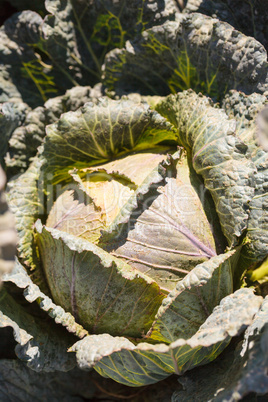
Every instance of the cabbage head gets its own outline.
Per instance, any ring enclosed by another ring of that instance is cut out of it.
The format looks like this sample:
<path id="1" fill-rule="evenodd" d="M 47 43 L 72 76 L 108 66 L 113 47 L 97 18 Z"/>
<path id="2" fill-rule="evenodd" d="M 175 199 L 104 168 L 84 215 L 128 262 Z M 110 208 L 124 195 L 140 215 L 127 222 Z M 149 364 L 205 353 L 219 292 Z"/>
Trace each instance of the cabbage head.
<path id="1" fill-rule="evenodd" d="M 208 98 L 189 90 L 164 98 L 125 97 L 119 101 L 104 97 L 87 103 L 76 111 L 63 114 L 56 122 L 46 127 L 45 141 L 27 171 L 9 182 L 9 200 L 16 217 L 20 239 L 18 248 L 20 261 L 27 269 L 29 277 L 19 261 L 15 270 L 6 280 L 27 290 L 26 300 L 36 303 L 67 330 L 63 337 L 56 331 L 52 322 L 45 330 L 53 333 L 49 340 L 50 345 L 41 346 L 37 356 L 24 345 L 19 355 L 26 355 L 31 368 L 44 367 L 48 370 L 71 369 L 75 355 L 78 366 L 83 369 L 93 368 L 100 374 L 129 386 L 140 386 L 154 383 L 174 373 L 181 375 L 187 370 L 214 360 L 235 336 L 251 323 L 262 302 L 262 297 L 254 295 L 253 290 L 248 288 L 237 289 L 242 267 L 246 266 L 250 253 L 246 248 L 249 241 L 242 239 L 246 232 L 255 186 L 256 167 L 249 147 L 235 135 L 235 121 L 229 118 L 223 110 L 216 108 Z M 263 261 L 262 250 L 255 250 L 255 260 Z M 47 348 L 58 357 L 50 363 Z M 81 338 L 75 342 L 73 336 Z"/>

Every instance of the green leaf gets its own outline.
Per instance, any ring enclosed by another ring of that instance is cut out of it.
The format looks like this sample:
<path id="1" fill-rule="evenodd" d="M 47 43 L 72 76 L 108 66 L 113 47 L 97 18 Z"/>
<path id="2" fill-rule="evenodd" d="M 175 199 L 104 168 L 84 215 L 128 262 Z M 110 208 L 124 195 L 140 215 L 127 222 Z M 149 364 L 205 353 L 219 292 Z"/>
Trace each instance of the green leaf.
<path id="1" fill-rule="evenodd" d="M 245 1 L 241 0 L 231 1 L 233 0 L 188 0 L 184 12 L 188 13 L 192 11 L 215 17 L 222 21 L 226 21 L 238 30 L 249 36 L 254 37 L 266 47 L 266 50 L 268 46 L 266 27 L 268 23 L 268 17 L 266 12 L 267 2 L 266 0 L 262 1 L 250 0 Z"/>
<path id="2" fill-rule="evenodd" d="M 5 183 L 6 179 L 0 164 L 0 285 L 1 283 L 2 275 L 12 270 L 14 263 L 15 256 L 16 250 L 17 236 L 15 230 L 15 225 L 14 218 L 9 209 L 7 204 L 6 199 L 4 192 Z"/>
<path id="3" fill-rule="evenodd" d="M 93 85 L 101 80 L 102 72 L 101 68 L 106 52 L 118 46 L 122 47 L 127 39 L 137 36 L 146 28 L 156 24 L 160 24 L 170 18 L 174 20 L 177 7 L 173 0 L 156 1 L 136 0 L 131 2 L 103 1 L 89 2 L 85 0 L 46 0 L 45 6 L 48 13 L 43 20 L 37 12 L 29 11 L 13 14 L 0 29 L 0 37 L 1 41 L 0 54 L 3 65 L 0 76 L 0 86 L 1 90 L 0 101 L 7 101 L 12 98 L 23 101 L 34 107 L 44 104 L 49 98 L 59 95 L 69 88 L 79 85 Z M 44 3 L 41 11 L 39 7 L 40 2 L 36 2 L 28 8 L 41 12 L 42 16 L 45 14 Z M 20 2 L 18 9 L 24 9 L 25 3 Z M 11 0 L 17 6 L 18 0 Z"/>
<path id="4" fill-rule="evenodd" d="M 0 83 L 1 93 L 0 102 L 11 101 L 24 101 L 32 107 L 35 107 L 45 102 L 51 96 L 55 96 L 57 91 L 55 87 L 54 77 L 50 74 L 51 66 L 43 62 L 40 55 L 36 51 L 35 46 L 40 39 L 40 27 L 43 21 L 41 17 L 37 13 L 29 11 L 22 11 L 24 12 L 14 14 L 12 17 L 5 21 L 5 23 L 0 29 L 0 36 L 1 40 L 0 53 L 3 66 L 1 70 Z"/>
<path id="5" fill-rule="evenodd" d="M 268 359 L 267 355 L 268 323 L 268 316 L 267 312 L 268 302 L 268 298 L 266 298 L 256 315 L 252 323 L 245 332 L 244 341 L 238 344 L 235 351 L 231 349 L 223 353 L 220 358 L 211 364 L 187 374 L 178 380 L 183 386 L 184 390 L 176 391 L 173 395 L 172 402 L 186 402 L 190 400 L 211 401 L 236 401 L 242 399 L 252 392 L 262 396 L 268 392 L 268 382 L 267 371 Z"/>
<path id="6" fill-rule="evenodd" d="M 225 96 L 222 103 L 222 106 L 229 118 L 234 118 L 236 121 L 236 133 L 239 138 L 249 146 L 252 153 L 256 147 L 256 120 L 260 111 L 268 104 L 268 100 L 266 94 L 262 95 L 257 93 L 253 93 L 248 95 L 240 91 L 233 90 L 228 93 Z"/>
<path id="7" fill-rule="evenodd" d="M 35 251 L 33 248 L 33 227 L 34 223 L 39 216 L 44 214 L 45 202 L 43 176 L 41 173 L 42 160 L 36 157 L 26 172 L 13 180 L 9 182 L 9 189 L 8 198 L 11 210 L 15 214 L 16 228 L 19 236 L 18 249 L 19 257 L 27 266 L 34 268 L 35 264 Z"/>
<path id="8" fill-rule="evenodd" d="M 169 376 L 173 373 L 181 374 L 190 369 L 214 360 L 230 341 L 231 337 L 238 335 L 246 327 L 251 324 L 254 316 L 259 309 L 263 299 L 254 295 L 252 289 L 240 289 L 233 294 L 224 298 L 192 338 L 186 339 L 179 339 L 169 345 L 161 344 L 153 345 L 146 343 L 141 343 L 136 346 L 126 338 L 112 337 L 107 334 L 87 336 L 82 340 L 73 345 L 70 351 L 76 352 L 77 361 L 80 368 L 87 369 L 94 367 L 99 374 L 129 386 L 140 386 L 154 383 Z"/>
<path id="9" fill-rule="evenodd" d="M 126 100 L 117 101 L 106 98 L 102 98 L 97 103 L 89 102 L 83 107 L 74 112 L 70 112 L 65 114 L 55 123 L 47 127 L 47 134 L 44 145 L 44 156 L 47 162 L 47 170 L 53 172 L 54 176 L 54 181 L 59 180 L 56 176 L 63 177 L 62 169 L 65 167 L 85 167 L 106 161 L 128 151 L 145 149 L 148 147 L 148 137 L 151 142 L 150 148 L 166 139 L 170 139 L 170 134 L 175 132 L 170 124 L 161 116 L 156 112 L 151 110 L 147 104 Z"/>
<path id="10" fill-rule="evenodd" d="M 114 91 L 119 95 L 131 92 L 138 92 L 142 94 L 165 95 L 190 88 L 204 93 L 219 99 L 230 89 L 242 90 L 247 93 L 256 92 L 262 93 L 267 90 L 267 54 L 262 45 L 253 38 L 247 37 L 234 29 L 228 24 L 201 14 L 194 13 L 189 15 L 180 15 L 175 22 L 169 21 L 160 26 L 154 27 L 143 32 L 142 37 L 126 43 L 125 48 L 113 50 L 106 55 L 104 71 L 104 82 L 108 89 Z"/>
<path id="11" fill-rule="evenodd" d="M 265 259 L 268 254 L 268 223 L 267 219 L 268 203 L 268 194 L 267 190 L 268 174 L 268 153 L 260 150 L 258 161 L 255 162 L 257 170 L 256 179 L 256 184 L 255 193 L 249 205 L 250 209 L 250 214 L 248 224 L 247 238 L 249 241 L 244 247 L 241 253 L 244 260 L 243 265 L 246 261 L 247 265 L 253 265 Z"/>
<path id="12" fill-rule="evenodd" d="M 210 192 L 214 201 L 216 210 L 221 224 L 222 230 L 230 245 L 235 244 L 247 227 L 249 208 L 248 204 L 254 194 L 254 175 L 256 170 L 247 147 L 235 134 L 235 121 L 229 120 L 222 110 L 212 107 L 209 99 L 190 90 L 169 96 L 157 106 L 157 110 L 171 121 L 178 128 L 178 142 L 188 150 L 193 167 L 197 174 L 202 176 L 205 186 Z"/>
<path id="13" fill-rule="evenodd" d="M 24 289 L 24 295 L 27 301 L 31 303 L 35 301 L 44 306 L 41 308 L 55 318 L 55 321 L 70 328 L 75 332 L 70 324 L 71 320 L 66 313 L 51 302 L 48 297 L 41 293 L 37 286 L 33 284 L 21 265 L 18 262 L 15 269 L 4 277 L 5 287 L 1 290 L 0 301 L 0 324 L 1 328 L 12 327 L 14 336 L 17 343 L 15 350 L 18 357 L 26 362 L 29 367 L 37 371 L 42 371 L 69 370 L 75 366 L 74 360 L 66 352 L 67 348 L 75 338 L 69 334 L 61 326 L 57 325 L 48 317 L 36 314 L 31 314 L 30 308 L 24 304 L 15 300 L 20 300 L 18 290 L 7 293 L 7 284 L 11 282 L 15 284 L 20 288 Z"/>
<path id="14" fill-rule="evenodd" d="M 42 374 L 36 372 L 30 369 L 22 362 L 18 360 L 1 359 L 0 362 L 0 397 L 1 401 L 6 402 L 22 400 L 31 402 L 38 401 L 45 401 L 56 402 L 60 401 L 69 402 L 82 402 L 86 400 L 112 401 L 129 399 L 135 402 L 144 402 L 153 400 L 156 402 L 169 402 L 172 394 L 172 389 L 176 388 L 177 384 L 176 378 L 169 379 L 164 383 L 158 384 L 138 390 L 127 387 L 108 379 L 103 378 L 96 371 L 87 372 L 76 368 L 66 372 L 62 372 L 58 371 L 50 373 L 42 372 Z"/>
<path id="15" fill-rule="evenodd" d="M 123 334 L 134 337 L 139 337 L 150 328 L 155 315 L 164 297 L 157 283 L 120 260 L 110 255 L 102 249 L 91 243 L 56 229 L 44 228 L 39 221 L 37 225 L 37 233 L 36 238 L 47 280 L 55 303 L 62 306 L 67 311 L 71 312 L 77 321 L 92 333 L 101 333 L 107 331 L 112 334 Z"/>
<path id="16" fill-rule="evenodd" d="M 134 0 L 130 3 L 126 1 L 120 2 L 103 1 L 89 2 L 85 0 L 67 0 L 63 3 L 58 0 L 46 0 L 46 8 L 51 15 L 46 18 L 42 27 L 44 40 L 43 46 L 57 71 L 56 74 L 61 74 L 63 80 L 72 84 L 76 83 L 83 85 L 100 81 L 101 75 L 101 68 L 105 54 L 110 50 L 116 47 L 122 47 L 127 39 L 132 38 L 153 24 L 160 24 L 169 18 L 174 20 L 176 9 L 175 2 L 168 0 L 162 2 L 142 0 Z"/>
<path id="17" fill-rule="evenodd" d="M 267 106 L 267 96 L 256 94 L 246 95 L 241 92 L 233 91 L 226 96 L 223 105 L 228 114 L 236 119 L 237 123 L 237 134 L 242 141 L 249 147 L 251 158 L 256 168 L 255 181 L 256 182 L 254 195 L 249 203 L 249 211 L 248 228 L 246 236 L 247 241 L 242 250 L 239 265 L 240 267 L 236 281 L 239 281 L 247 268 L 251 267 L 251 269 L 255 268 L 259 263 L 265 259 L 268 254 L 268 225 L 266 217 L 268 209 L 267 180 L 268 180 L 268 155 L 266 147 L 267 141 L 267 126 L 266 122 Z"/>
<path id="18" fill-rule="evenodd" d="M 1 134 L 0 155 L 0 164 L 4 167 L 4 158 L 6 153 L 8 149 L 8 142 L 13 132 L 23 121 L 26 113 L 29 109 L 26 104 L 22 103 L 13 103 L 7 102 L 0 106 L 1 110 L 0 111 L 0 130 Z"/>
<path id="19" fill-rule="evenodd" d="M 87 331 L 75 322 L 74 318 L 71 314 L 64 311 L 62 307 L 55 305 L 51 299 L 47 295 L 42 292 L 36 284 L 34 284 L 24 268 L 17 260 L 16 265 L 12 271 L 4 276 L 3 281 L 6 283 L 13 283 L 18 288 L 23 290 L 23 295 L 28 303 L 28 307 L 30 310 L 29 303 L 37 302 L 39 308 L 52 318 L 53 318 L 56 323 L 60 324 L 64 327 L 71 333 L 75 335 L 80 338 L 82 338 L 87 335 Z M 16 297 L 16 291 L 15 294 Z"/>
<path id="20" fill-rule="evenodd" d="M 231 260 L 236 251 L 234 250 L 221 255 L 213 257 L 209 260 L 197 266 L 183 279 L 177 283 L 176 289 L 172 292 L 163 300 L 162 305 L 159 309 L 154 323 L 148 334 L 150 339 L 160 342 L 173 342 L 179 338 L 187 339 L 194 335 L 219 303 L 226 296 L 232 293 L 232 273 Z"/>
<path id="21" fill-rule="evenodd" d="M 64 401 L 69 402 L 83 402 L 87 398 L 93 398 L 97 393 L 96 387 L 92 379 L 90 374 L 77 369 L 73 369 L 67 372 L 43 372 L 41 374 L 29 368 L 25 363 L 18 360 L 12 360 L 2 359 L 0 362 L 0 398 L 3 402 L 19 400 L 26 400 L 30 402 L 35 401 L 48 400 L 52 402 Z"/>
<path id="22" fill-rule="evenodd" d="M 41 145 L 46 134 L 45 129 L 47 125 L 52 123 L 59 119 L 62 113 L 72 110 L 76 110 L 87 102 L 95 99 L 101 95 L 99 87 L 97 85 L 95 88 L 87 87 L 75 87 L 67 91 L 64 95 L 49 99 L 44 105 L 44 107 L 40 106 L 27 113 L 25 120 L 21 126 L 15 129 L 9 142 L 9 147 L 8 152 L 5 158 L 5 163 L 7 168 L 7 172 L 9 177 L 13 176 L 26 170 L 30 164 L 37 152 L 38 147 Z"/>
<path id="23" fill-rule="evenodd" d="M 35 318 L 24 310 L 3 288 L 0 292 L 0 328 L 12 327 L 14 337 L 18 345 L 16 346 L 15 351 L 17 355 L 21 360 L 25 361 L 30 368 L 39 371 L 51 371 L 60 370 L 65 371 L 69 370 L 75 366 L 75 361 L 67 352 L 67 348 L 72 344 L 74 337 L 70 336 L 64 329 L 58 326 L 50 320 L 46 320 L 39 318 Z"/>

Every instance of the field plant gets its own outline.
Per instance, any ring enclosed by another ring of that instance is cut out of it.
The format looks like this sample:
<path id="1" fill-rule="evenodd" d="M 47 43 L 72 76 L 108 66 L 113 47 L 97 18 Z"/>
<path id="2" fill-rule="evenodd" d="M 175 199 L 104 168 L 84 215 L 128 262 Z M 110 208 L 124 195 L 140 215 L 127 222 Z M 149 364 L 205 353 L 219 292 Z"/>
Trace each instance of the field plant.
<path id="1" fill-rule="evenodd" d="M 200 0 L 35 0 L 0 0 L 0 7 L 4 11 L 0 31 L 0 262 L 0 401 L 81 401 L 90 400 L 173 401 L 225 401 L 258 400 L 268 392 L 268 64 L 268 1 Z"/>

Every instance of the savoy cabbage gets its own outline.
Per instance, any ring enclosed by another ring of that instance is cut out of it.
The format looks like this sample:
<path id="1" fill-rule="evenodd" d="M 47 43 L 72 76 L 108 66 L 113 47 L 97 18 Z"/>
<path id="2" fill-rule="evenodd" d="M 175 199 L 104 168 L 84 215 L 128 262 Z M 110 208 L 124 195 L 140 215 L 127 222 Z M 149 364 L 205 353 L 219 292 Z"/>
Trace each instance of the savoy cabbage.
<path id="1" fill-rule="evenodd" d="M 268 198 L 267 191 L 268 169 L 268 76 L 266 19 L 261 2 L 209 1 L 180 1 L 170 0 L 100 1 L 72 0 L 20 1 L 0 2 L 3 9 L 9 2 L 14 13 L 0 27 L 0 129 L 0 162 L 7 176 L 6 193 L 4 172 L 0 171 L 0 347 L 0 400 L 19 400 L 110 400 L 237 401 L 253 394 L 262 395 L 268 392 L 267 362 Z"/>

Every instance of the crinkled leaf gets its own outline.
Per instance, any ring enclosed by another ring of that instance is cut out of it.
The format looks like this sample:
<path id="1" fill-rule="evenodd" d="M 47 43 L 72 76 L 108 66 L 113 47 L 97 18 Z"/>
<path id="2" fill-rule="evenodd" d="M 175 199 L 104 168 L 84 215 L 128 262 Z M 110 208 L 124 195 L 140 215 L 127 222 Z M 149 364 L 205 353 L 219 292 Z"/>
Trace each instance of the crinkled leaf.
<path id="1" fill-rule="evenodd" d="M 268 34 L 267 27 L 268 22 L 267 9 L 268 4 L 267 0 L 255 1 L 257 0 L 235 0 L 237 1 L 229 0 L 188 0 L 184 12 L 188 13 L 191 12 L 196 12 L 215 17 L 222 21 L 226 21 L 233 26 L 239 31 L 243 32 L 246 36 L 253 36 L 267 48 L 268 47 L 267 32 Z"/>
<path id="2" fill-rule="evenodd" d="M 36 157 L 27 171 L 20 176 L 9 182 L 9 189 L 8 198 L 10 203 L 10 207 L 15 216 L 16 226 L 19 238 L 18 248 L 19 258 L 27 265 L 33 268 L 35 264 L 35 252 L 33 248 L 33 227 L 34 223 L 39 216 L 44 214 L 45 200 L 43 180 L 43 176 L 41 174 L 41 170 L 42 160 Z"/>
<path id="3" fill-rule="evenodd" d="M 145 273 L 155 280 L 164 288 L 170 290 L 174 288 L 179 280 L 183 277 L 195 266 L 216 254 L 216 249 L 211 227 L 207 219 L 200 199 L 191 183 L 191 177 L 186 158 L 180 158 L 180 153 L 171 156 L 148 176 L 122 208 L 115 220 L 100 239 L 100 245 L 117 257 L 125 259 L 130 265 Z"/>
<path id="4" fill-rule="evenodd" d="M 5 162 L 8 170 L 8 176 L 10 177 L 26 170 L 36 153 L 38 148 L 42 143 L 45 136 L 45 127 L 59 119 L 61 114 L 70 110 L 76 110 L 90 100 L 93 100 L 101 96 L 100 88 L 97 86 L 93 88 L 89 87 L 75 87 L 67 91 L 64 95 L 49 99 L 44 105 L 44 107 L 40 106 L 34 109 L 26 115 L 24 123 L 14 131 L 10 140 L 8 152 L 5 158 Z"/>
<path id="5" fill-rule="evenodd" d="M 260 310 L 256 315 L 252 323 L 246 331 L 243 343 L 239 343 L 234 353 L 234 350 L 227 351 L 217 360 L 211 364 L 191 373 L 186 376 L 179 379 L 185 389 L 182 391 L 176 391 L 173 395 L 172 402 L 186 402 L 190 400 L 211 401 L 223 401 L 234 402 L 241 399 L 252 392 L 260 395 L 268 393 L 268 378 L 267 374 L 268 358 L 267 352 L 268 332 L 268 298 L 266 298 L 263 303 Z"/>
<path id="6" fill-rule="evenodd" d="M 62 167 L 87 166 L 108 160 L 123 152 L 130 150 L 135 150 L 137 145 L 139 150 L 148 148 L 147 141 L 142 148 L 144 139 L 151 135 L 151 148 L 157 143 L 166 139 L 174 130 L 168 122 L 156 112 L 151 110 L 148 104 L 142 103 L 138 103 L 128 100 L 117 101 L 106 98 L 101 98 L 97 104 L 90 102 L 75 112 L 70 112 L 65 114 L 55 123 L 47 127 L 47 136 L 45 141 L 43 154 L 47 161 L 48 171 L 52 170 L 56 180 L 58 175 L 62 177 Z"/>
<path id="7" fill-rule="evenodd" d="M 40 309 L 49 315 L 58 324 L 60 324 L 64 327 L 70 332 L 81 338 L 87 334 L 87 331 L 75 322 L 74 318 L 71 314 L 64 311 L 62 307 L 55 305 L 51 299 L 47 295 L 40 291 L 39 287 L 33 283 L 23 266 L 17 261 L 15 266 L 13 270 L 9 273 L 4 276 L 4 282 L 9 283 L 13 283 L 18 288 L 23 290 L 23 294 L 28 303 L 37 302 Z"/>
<path id="8" fill-rule="evenodd" d="M 249 205 L 250 211 L 248 226 L 247 237 L 249 241 L 241 252 L 248 264 L 252 265 L 265 259 L 268 254 L 268 217 L 267 219 L 268 208 L 268 152 L 263 151 L 259 151 L 257 160 L 254 162 L 257 168 L 255 193 Z"/>
<path id="9" fill-rule="evenodd" d="M 92 85 L 101 80 L 101 68 L 105 54 L 112 48 L 123 46 L 126 40 L 140 34 L 147 27 L 164 22 L 169 18 L 174 19 L 177 8 L 174 0 L 155 1 L 143 0 L 137 0 L 133 3 L 104 0 L 89 2 L 85 0 L 46 0 L 45 5 L 49 14 L 43 20 L 40 15 L 32 11 L 23 11 L 14 15 L 6 21 L 0 32 L 1 43 L 0 56 L 4 65 L 1 69 L 0 87 L 2 91 L 0 101 L 6 101 L 10 98 L 22 99 L 32 107 L 41 106 L 48 98 L 61 94 L 67 89 L 77 85 Z M 38 10 L 38 3 L 34 8 Z"/>
<path id="10" fill-rule="evenodd" d="M 5 182 L 5 175 L 0 165 L 0 282 L 1 284 L 2 275 L 9 271 L 13 268 L 16 250 L 17 236 L 15 230 L 15 225 L 14 218 L 9 209 L 7 204 L 6 199 L 4 192 Z"/>
<path id="11" fill-rule="evenodd" d="M 254 195 L 249 204 L 249 215 L 247 237 L 248 241 L 242 249 L 239 274 L 242 275 L 246 268 L 250 266 L 254 268 L 256 264 L 262 261 L 268 254 L 268 223 L 267 219 L 268 203 L 267 187 L 268 177 L 268 154 L 265 150 L 265 144 L 267 143 L 268 133 L 266 120 L 267 106 L 267 95 L 260 95 L 255 93 L 248 96 L 241 92 L 233 91 L 225 97 L 223 105 L 228 114 L 236 119 L 237 123 L 237 134 L 249 147 L 252 159 L 256 168 L 255 181 L 256 182 Z M 258 139 L 260 135 L 262 140 Z"/>
<path id="12" fill-rule="evenodd" d="M 92 333 L 101 333 L 107 331 L 112 334 L 123 334 L 139 338 L 143 332 L 147 332 L 164 297 L 158 285 L 148 277 L 91 243 L 56 229 L 44 228 L 39 221 L 37 225 L 37 233 L 36 238 L 46 276 L 54 301 L 68 311 L 72 313 L 76 320 Z"/>
<path id="13" fill-rule="evenodd" d="M 181 374 L 187 370 L 214 360 L 229 342 L 231 337 L 238 335 L 246 327 L 251 324 L 253 318 L 259 309 L 263 299 L 254 295 L 252 289 L 240 289 L 233 294 L 224 298 L 192 338 L 187 340 L 179 339 L 169 345 L 161 344 L 153 345 L 146 343 L 141 343 L 136 346 L 126 338 L 112 337 L 108 334 L 87 336 L 82 340 L 77 342 L 70 350 L 76 353 L 79 368 L 88 369 L 93 366 L 101 375 L 130 386 L 140 386 L 156 382 L 174 373 Z"/>
<path id="14" fill-rule="evenodd" d="M 75 360 L 67 353 L 67 349 L 72 343 L 74 338 L 69 335 L 64 329 L 54 323 L 50 320 L 47 321 L 42 318 L 35 318 L 24 310 L 22 306 L 17 303 L 15 299 L 8 294 L 3 288 L 0 295 L 0 324 L 1 328 L 9 327 L 13 327 L 13 334 L 15 339 L 18 344 L 15 349 L 17 356 L 22 360 L 26 362 L 29 367 L 37 371 L 51 371 L 58 370 L 67 371 L 75 366 Z"/>
<path id="15" fill-rule="evenodd" d="M 41 17 L 37 13 L 30 11 L 24 11 L 15 14 L 5 22 L 5 23 L 0 29 L 0 37 L 1 41 L 0 54 L 2 64 L 0 78 L 0 86 L 1 90 L 0 101 L 10 101 L 14 100 L 18 101 L 22 100 L 33 107 L 43 104 L 50 96 L 55 96 L 57 91 L 55 87 L 54 77 L 50 74 L 51 66 L 42 62 L 41 57 L 36 50 L 36 45 L 40 39 L 40 27 L 43 21 Z"/>
<path id="16" fill-rule="evenodd" d="M 158 105 L 157 109 L 173 123 L 178 128 L 178 142 L 188 150 L 191 156 L 191 160 L 195 171 L 203 177 L 205 186 L 210 192 L 214 201 L 216 210 L 218 214 L 223 232 L 230 244 L 234 244 L 247 227 L 248 213 L 248 204 L 254 194 L 254 179 L 255 167 L 250 158 L 247 146 L 234 135 L 235 121 L 229 120 L 223 111 L 211 106 L 209 99 L 192 91 L 188 91 L 175 95 L 171 95 Z"/>
<path id="17" fill-rule="evenodd" d="M 154 27 L 144 32 L 141 38 L 126 42 L 125 48 L 113 50 L 107 54 L 105 59 L 104 82 L 109 89 L 114 91 L 120 95 L 130 92 L 138 92 L 145 94 L 165 95 L 171 92 L 175 93 L 180 90 L 191 88 L 217 98 L 221 98 L 228 89 L 235 89 L 242 90 L 247 93 L 256 92 L 263 92 L 268 89 L 267 70 L 267 54 L 262 45 L 253 38 L 247 37 L 234 29 L 228 24 L 198 13 L 179 15 L 176 22 L 167 22 L 160 26 Z"/>
<path id="18" fill-rule="evenodd" d="M 257 93 L 253 93 L 248 95 L 240 91 L 233 90 L 228 93 L 225 96 L 222 103 L 222 106 L 229 118 L 234 118 L 236 121 L 236 133 L 242 141 L 246 143 L 252 151 L 256 146 L 256 120 L 260 111 L 265 108 L 265 105 L 268 105 L 268 101 L 267 94 L 262 95 Z"/>
<path id="19" fill-rule="evenodd" d="M 195 267 L 185 278 L 178 282 L 175 290 L 173 291 L 163 300 L 162 305 L 157 312 L 156 319 L 148 334 L 151 339 L 162 342 L 173 342 L 179 338 L 187 339 L 194 335 L 195 333 L 224 297 L 232 293 L 232 256 L 237 252 L 233 250 L 221 255 L 213 257 L 209 260 Z"/>
<path id="20" fill-rule="evenodd" d="M 37 149 L 41 144 L 45 135 L 46 115 L 44 107 L 40 106 L 30 111 L 27 115 L 23 125 L 15 129 L 9 141 L 9 147 L 5 158 L 5 162 L 8 176 L 11 177 L 24 172 L 31 162 L 37 152 Z"/>
<path id="21" fill-rule="evenodd" d="M 43 33 L 44 41 L 43 45 L 53 64 L 61 75 L 64 81 L 69 81 L 69 85 L 75 81 L 81 85 L 99 81 L 101 76 L 101 68 L 104 56 L 110 49 L 123 46 L 126 40 L 140 34 L 145 28 L 165 21 L 169 18 L 174 20 L 176 9 L 175 1 L 171 0 L 159 1 L 136 0 L 129 2 L 107 1 L 99 0 L 92 2 L 84 0 L 66 0 L 62 2 L 58 0 L 46 0 L 46 7 L 50 15 L 44 20 Z"/>
<path id="22" fill-rule="evenodd" d="M 0 130 L 1 134 L 0 153 L 0 162 L 3 167 L 4 157 L 8 149 L 8 142 L 14 130 L 23 122 L 25 115 L 28 110 L 27 105 L 23 103 L 14 103 L 7 102 L 1 105 L 0 118 Z"/>

